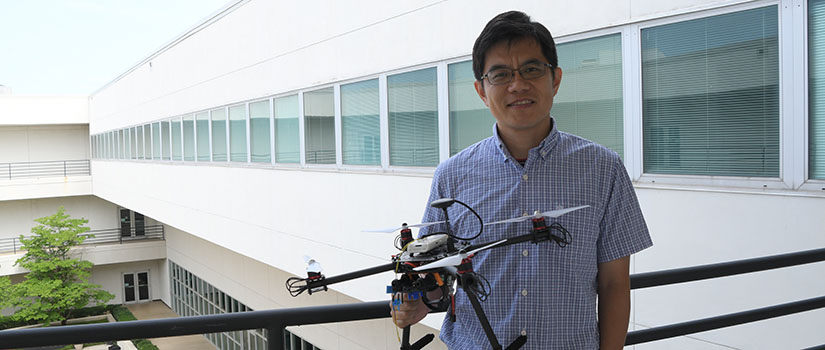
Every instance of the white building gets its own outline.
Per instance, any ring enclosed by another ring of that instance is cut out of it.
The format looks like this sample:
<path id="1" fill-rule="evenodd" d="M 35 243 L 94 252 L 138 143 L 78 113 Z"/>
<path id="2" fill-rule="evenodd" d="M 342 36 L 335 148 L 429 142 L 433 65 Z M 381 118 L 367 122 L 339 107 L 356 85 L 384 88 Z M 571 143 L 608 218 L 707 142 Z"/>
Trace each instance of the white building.
<path id="1" fill-rule="evenodd" d="M 133 229 L 144 215 L 144 225 L 163 224 L 166 239 L 102 245 L 84 248 L 96 266 L 93 280 L 116 294 L 115 303 L 125 302 L 124 278 L 146 279 L 147 299 L 161 299 L 181 315 L 381 300 L 392 272 L 336 285 L 331 292 L 293 298 L 283 288 L 287 277 L 304 274 L 304 254 L 319 260 L 329 276 L 386 263 L 393 252 L 393 236 L 361 233 L 364 229 L 420 220 L 435 164 L 489 134 L 492 119 L 474 93 L 469 58 L 474 40 L 489 18 L 514 6 L 508 2 L 446 0 L 434 1 L 285 2 L 250 0 L 236 1 L 86 98 L 0 98 L 0 237 L 13 237 L 28 230 L 32 219 L 52 213 L 63 204 L 71 215 L 89 217 L 92 229 L 118 228 L 126 217 Z M 825 31 L 825 0 L 740 1 L 701 0 L 553 2 L 521 1 L 517 7 L 548 27 L 557 40 L 563 81 L 553 114 L 561 128 L 605 144 L 621 154 L 633 181 L 655 245 L 632 258 L 631 274 L 825 247 Z M 641 329 L 824 295 L 825 269 L 821 263 L 714 280 L 632 291 L 631 329 Z M 800 348 L 824 344 L 825 311 L 821 310 L 636 346 L 640 349 L 713 349 Z M 387 320 L 298 327 L 289 330 L 322 349 L 381 349 L 397 347 L 395 327 Z M 3 179 L 2 163 L 91 158 L 91 175 L 50 178 Z M 256 332 L 211 337 L 220 348 L 255 348 Z M 437 331 L 443 315 L 430 315 L 416 333 Z M 9 265 L 16 257 L 0 254 L 0 273 L 20 275 Z"/>

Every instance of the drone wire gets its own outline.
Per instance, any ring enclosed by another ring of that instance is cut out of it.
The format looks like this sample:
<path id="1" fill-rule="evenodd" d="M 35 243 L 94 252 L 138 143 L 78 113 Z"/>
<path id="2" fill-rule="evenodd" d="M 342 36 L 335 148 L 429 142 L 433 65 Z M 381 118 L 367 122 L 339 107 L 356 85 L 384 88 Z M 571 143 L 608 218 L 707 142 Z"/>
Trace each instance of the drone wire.
<path id="1" fill-rule="evenodd" d="M 469 238 L 465 238 L 459 237 L 448 232 L 446 234 L 451 237 L 455 239 L 467 241 L 472 240 L 478 238 L 482 234 L 484 226 L 482 218 L 480 216 L 473 208 L 457 199 L 453 199 L 455 203 L 460 204 L 465 207 L 476 216 L 480 224 L 480 228 L 477 234 Z"/>
<path id="2" fill-rule="evenodd" d="M 552 234 L 550 235 L 552 240 L 560 247 L 564 247 L 572 242 L 572 236 L 568 230 L 558 223 L 554 223 L 549 226 L 551 232 L 554 230 L 561 233 L 561 236 L 557 236 Z"/>

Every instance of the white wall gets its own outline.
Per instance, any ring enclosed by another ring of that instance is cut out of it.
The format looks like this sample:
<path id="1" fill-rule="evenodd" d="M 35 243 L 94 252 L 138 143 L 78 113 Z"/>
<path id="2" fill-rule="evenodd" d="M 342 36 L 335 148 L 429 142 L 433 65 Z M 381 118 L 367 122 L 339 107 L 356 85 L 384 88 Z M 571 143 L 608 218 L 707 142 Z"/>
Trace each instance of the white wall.
<path id="1" fill-rule="evenodd" d="M 64 206 L 67 214 L 75 218 L 84 218 L 89 220 L 88 227 L 93 230 L 102 229 L 111 229 L 119 227 L 119 213 L 116 205 L 94 196 L 79 196 L 77 197 L 66 197 L 4 201 L 0 201 L 0 238 L 16 237 L 21 234 L 30 235 L 32 227 L 38 225 L 34 220 L 38 218 L 53 215 L 60 206 Z"/>
<path id="2" fill-rule="evenodd" d="M 89 133 L 89 128 L 88 124 L 72 125 L 64 124 L 62 125 L 36 125 L 32 126 L 0 125 L 0 163 L 28 162 L 66 160 L 81 160 L 90 158 Z"/>
<path id="3" fill-rule="evenodd" d="M 34 96 L 4 95 L 0 94 L 0 125 L 38 125 L 61 124 L 89 124 L 89 96 Z"/>
<path id="4" fill-rule="evenodd" d="M 96 265 L 93 269 L 90 283 L 99 284 L 104 289 L 115 295 L 115 298 L 108 302 L 111 304 L 124 304 L 123 275 L 125 273 L 148 272 L 150 292 L 150 300 L 159 300 L 163 294 L 163 287 L 169 283 L 167 275 L 164 269 L 164 260 L 146 260 L 137 262 L 102 265 Z"/>

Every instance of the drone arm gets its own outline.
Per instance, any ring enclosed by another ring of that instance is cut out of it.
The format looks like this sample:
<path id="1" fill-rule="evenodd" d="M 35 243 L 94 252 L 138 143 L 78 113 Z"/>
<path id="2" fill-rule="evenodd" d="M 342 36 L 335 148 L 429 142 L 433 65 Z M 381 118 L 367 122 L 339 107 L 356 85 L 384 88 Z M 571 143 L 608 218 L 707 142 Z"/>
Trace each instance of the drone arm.
<path id="1" fill-rule="evenodd" d="M 391 271 L 395 269 L 397 263 L 389 263 L 387 264 L 339 275 L 316 280 L 308 280 L 306 287 L 311 290 L 313 289 L 351 280 L 387 271 Z"/>

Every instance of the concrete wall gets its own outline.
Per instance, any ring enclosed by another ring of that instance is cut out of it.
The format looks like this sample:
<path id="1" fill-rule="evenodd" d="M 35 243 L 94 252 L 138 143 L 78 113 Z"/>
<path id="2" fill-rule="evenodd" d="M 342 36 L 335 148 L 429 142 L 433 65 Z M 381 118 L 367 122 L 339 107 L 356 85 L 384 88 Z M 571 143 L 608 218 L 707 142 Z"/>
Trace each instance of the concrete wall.
<path id="1" fill-rule="evenodd" d="M 114 204 L 93 196 L 78 196 L 76 197 L 66 197 L 4 201 L 0 201 L 0 239 L 32 234 L 30 229 L 38 224 L 34 220 L 38 218 L 53 215 L 60 206 L 64 206 L 67 214 L 75 218 L 84 218 L 89 220 L 88 226 L 93 230 L 102 229 L 111 229 L 120 227 L 118 207 Z"/>
<path id="2" fill-rule="evenodd" d="M 64 160 L 81 160 L 90 158 L 89 135 L 89 128 L 87 124 L 73 125 L 33 125 L 29 126 L 5 125 L 0 120 L 0 163 L 30 162 Z"/>

